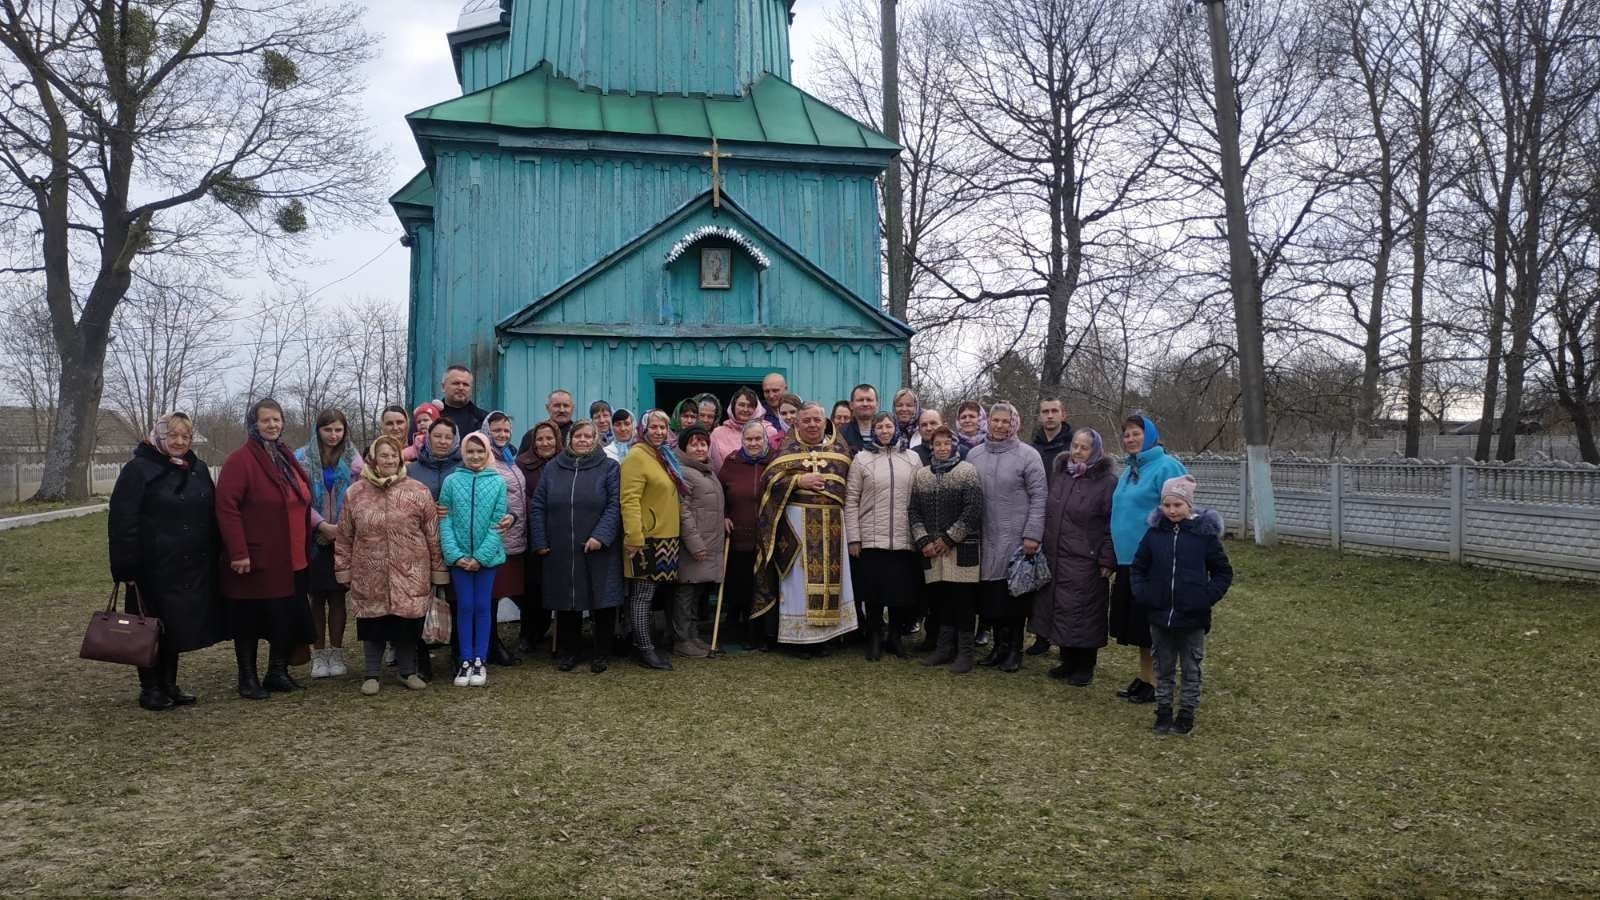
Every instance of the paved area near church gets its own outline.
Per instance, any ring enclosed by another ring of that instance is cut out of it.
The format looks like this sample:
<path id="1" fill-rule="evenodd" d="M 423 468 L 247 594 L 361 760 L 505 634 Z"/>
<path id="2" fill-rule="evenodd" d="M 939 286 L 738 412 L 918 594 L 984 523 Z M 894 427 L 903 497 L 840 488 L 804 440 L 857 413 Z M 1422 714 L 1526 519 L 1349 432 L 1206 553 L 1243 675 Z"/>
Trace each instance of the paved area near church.
<path id="1" fill-rule="evenodd" d="M 665 675 L 620 664 L 601 677 L 533 665 L 492 671 L 490 687 L 360 696 L 354 677 L 260 704 L 235 700 L 227 646 L 186 657 L 182 683 L 202 695 L 199 707 L 154 715 L 136 707 L 133 672 L 75 659 L 84 623 L 107 589 L 103 515 L 0 534 L 0 612 L 14 647 L 0 697 L 0 893 L 250 896 L 1074 896 L 1118 894 L 1591 896 L 1600 891 L 1600 772 L 1594 764 L 1600 712 L 1588 674 L 1600 667 L 1600 613 L 1595 590 L 1453 567 L 1286 548 L 1267 553 L 1230 541 L 1238 576 L 1216 617 L 1198 731 L 1189 740 L 1151 736 L 1151 711 L 1111 697 L 1132 674 L 1132 655 L 1112 648 L 1093 687 L 1076 691 L 1047 679 L 1037 657 L 1015 676 L 986 671 L 960 678 L 893 659 L 871 665 L 852 653 L 806 662 L 760 654 L 685 663 Z"/>

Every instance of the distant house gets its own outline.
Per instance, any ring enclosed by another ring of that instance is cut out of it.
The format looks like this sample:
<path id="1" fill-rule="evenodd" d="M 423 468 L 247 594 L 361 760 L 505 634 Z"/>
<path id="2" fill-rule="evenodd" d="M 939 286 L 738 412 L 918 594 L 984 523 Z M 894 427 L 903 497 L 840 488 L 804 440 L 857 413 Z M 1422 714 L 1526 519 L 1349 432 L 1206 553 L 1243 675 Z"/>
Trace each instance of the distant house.
<path id="1" fill-rule="evenodd" d="M 38 410 L 23 406 L 0 406 L 0 462 L 43 463 L 51 422 L 49 410 Z M 126 417 L 112 410 L 100 409 L 97 417 L 94 456 L 96 462 L 119 463 L 128 459 L 134 447 L 144 437 Z M 195 440 L 198 449 L 206 444 L 204 436 L 196 433 Z"/>

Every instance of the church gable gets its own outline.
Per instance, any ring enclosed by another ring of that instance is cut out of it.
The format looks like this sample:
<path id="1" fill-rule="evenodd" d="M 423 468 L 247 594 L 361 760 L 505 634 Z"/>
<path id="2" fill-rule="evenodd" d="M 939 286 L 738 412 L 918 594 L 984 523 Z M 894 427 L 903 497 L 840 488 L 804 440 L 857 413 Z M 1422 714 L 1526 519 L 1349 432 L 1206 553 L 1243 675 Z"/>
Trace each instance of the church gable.
<path id="1" fill-rule="evenodd" d="M 773 338 L 829 336 L 842 339 L 905 340 L 911 329 L 837 282 L 723 195 L 718 208 L 708 191 L 500 324 L 499 331 L 512 334 L 626 337 L 740 336 Z"/>

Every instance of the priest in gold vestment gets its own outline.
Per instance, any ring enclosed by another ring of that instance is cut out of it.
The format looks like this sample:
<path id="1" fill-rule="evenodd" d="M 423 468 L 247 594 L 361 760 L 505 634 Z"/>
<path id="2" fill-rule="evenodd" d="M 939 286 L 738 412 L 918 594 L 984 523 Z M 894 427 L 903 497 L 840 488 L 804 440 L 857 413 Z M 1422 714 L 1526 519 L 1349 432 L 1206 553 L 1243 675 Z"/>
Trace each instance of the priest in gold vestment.
<path id="1" fill-rule="evenodd" d="M 818 644 L 858 628 L 842 517 L 851 453 L 843 441 L 825 434 L 825 412 L 817 403 L 806 403 L 798 413 L 794 430 L 768 466 L 761 481 L 756 545 L 757 591 L 751 618 L 771 613 L 776 604 L 778 641 L 789 644 Z"/>

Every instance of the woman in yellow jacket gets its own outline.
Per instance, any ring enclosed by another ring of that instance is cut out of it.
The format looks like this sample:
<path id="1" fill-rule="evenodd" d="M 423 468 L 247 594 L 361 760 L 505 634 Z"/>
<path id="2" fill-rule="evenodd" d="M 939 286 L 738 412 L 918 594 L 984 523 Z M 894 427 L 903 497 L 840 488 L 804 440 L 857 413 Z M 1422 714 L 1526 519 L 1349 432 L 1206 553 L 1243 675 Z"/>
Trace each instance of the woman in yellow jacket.
<path id="1" fill-rule="evenodd" d="M 652 669 L 672 669 L 671 663 L 654 648 L 651 636 L 652 603 L 657 583 L 676 581 L 680 543 L 680 519 L 679 498 L 688 492 L 670 441 L 670 419 L 662 410 L 651 410 L 640 417 L 640 428 L 634 445 L 620 466 L 620 502 L 624 536 L 624 574 L 627 580 L 627 600 L 635 647 L 641 664 Z"/>

